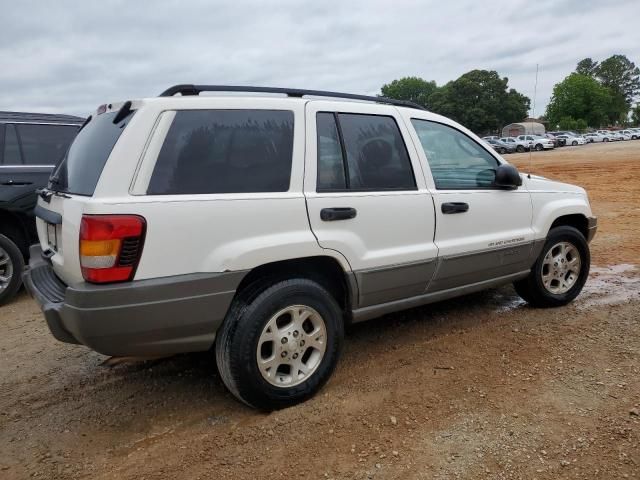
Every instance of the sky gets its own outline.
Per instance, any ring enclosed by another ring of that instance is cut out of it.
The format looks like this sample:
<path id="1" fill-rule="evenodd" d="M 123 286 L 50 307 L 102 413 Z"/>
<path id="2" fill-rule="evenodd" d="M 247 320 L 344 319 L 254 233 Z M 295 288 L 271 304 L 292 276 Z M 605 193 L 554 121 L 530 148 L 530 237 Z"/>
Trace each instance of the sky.
<path id="1" fill-rule="evenodd" d="M 101 104 L 119 100 L 155 96 L 173 84 L 186 83 L 275 86 L 338 91 L 375 95 L 383 84 L 404 76 L 417 76 L 443 84 L 473 69 L 495 70 L 508 79 L 509 85 L 534 100 L 536 63 L 539 69 L 534 115 L 543 115 L 554 85 L 574 70 L 577 62 L 587 56 L 599 61 L 613 54 L 622 53 L 640 65 L 640 0 L 585 0 L 419 1 L 335 0 L 232 1 L 59 1 L 0 0 L 0 110 L 64 113 L 86 116 Z"/>

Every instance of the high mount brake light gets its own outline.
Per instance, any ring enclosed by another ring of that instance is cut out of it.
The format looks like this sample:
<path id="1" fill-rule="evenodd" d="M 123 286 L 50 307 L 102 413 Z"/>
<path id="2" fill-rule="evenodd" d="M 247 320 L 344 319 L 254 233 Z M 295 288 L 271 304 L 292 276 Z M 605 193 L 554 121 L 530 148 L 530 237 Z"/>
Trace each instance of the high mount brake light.
<path id="1" fill-rule="evenodd" d="M 83 215 L 80 228 L 80 261 L 83 277 L 87 281 L 93 283 L 105 283 L 129 281 L 133 279 L 142 251 L 147 223 L 143 217 L 135 215 Z"/>

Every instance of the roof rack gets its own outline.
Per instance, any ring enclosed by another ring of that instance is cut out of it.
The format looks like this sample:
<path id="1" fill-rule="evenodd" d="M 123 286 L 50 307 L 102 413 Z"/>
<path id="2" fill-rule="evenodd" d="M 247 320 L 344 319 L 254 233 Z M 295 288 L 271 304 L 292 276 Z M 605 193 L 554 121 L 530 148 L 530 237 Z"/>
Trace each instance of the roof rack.
<path id="1" fill-rule="evenodd" d="M 171 87 L 160 94 L 160 97 L 168 97 L 173 96 L 179 93 L 183 96 L 196 96 L 203 92 L 233 92 L 256 93 L 265 93 L 282 94 L 292 97 L 312 96 L 341 98 L 353 100 L 360 100 L 387 104 L 425 110 L 425 108 L 411 101 L 398 100 L 385 97 L 378 97 L 354 94 L 326 91 L 284 88 L 276 87 L 240 86 L 206 85 L 180 84 Z"/>

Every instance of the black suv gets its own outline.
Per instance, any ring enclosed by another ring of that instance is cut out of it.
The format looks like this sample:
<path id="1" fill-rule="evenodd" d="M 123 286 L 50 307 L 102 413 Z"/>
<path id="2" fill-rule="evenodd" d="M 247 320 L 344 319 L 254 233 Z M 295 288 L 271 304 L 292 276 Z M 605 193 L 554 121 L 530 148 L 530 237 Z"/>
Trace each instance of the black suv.
<path id="1" fill-rule="evenodd" d="M 46 186 L 48 179 L 53 169 L 64 157 L 68 148 L 84 121 L 82 118 L 68 115 L 12 112 L 0 112 L 0 305 L 4 304 L 14 296 L 21 284 L 21 276 L 29 245 L 37 241 L 33 212 L 36 202 L 36 189 Z"/>

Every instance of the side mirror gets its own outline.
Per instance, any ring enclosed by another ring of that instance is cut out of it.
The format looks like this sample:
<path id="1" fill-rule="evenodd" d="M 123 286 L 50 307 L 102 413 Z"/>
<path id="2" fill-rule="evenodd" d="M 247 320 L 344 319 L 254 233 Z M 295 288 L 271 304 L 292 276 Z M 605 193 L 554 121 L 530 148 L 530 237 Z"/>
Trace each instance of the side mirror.
<path id="1" fill-rule="evenodd" d="M 522 179 L 517 169 L 513 165 L 509 164 L 502 164 L 495 170 L 495 176 L 494 185 L 500 188 L 514 190 L 522 185 Z"/>

